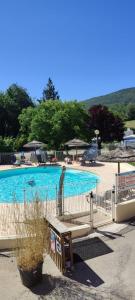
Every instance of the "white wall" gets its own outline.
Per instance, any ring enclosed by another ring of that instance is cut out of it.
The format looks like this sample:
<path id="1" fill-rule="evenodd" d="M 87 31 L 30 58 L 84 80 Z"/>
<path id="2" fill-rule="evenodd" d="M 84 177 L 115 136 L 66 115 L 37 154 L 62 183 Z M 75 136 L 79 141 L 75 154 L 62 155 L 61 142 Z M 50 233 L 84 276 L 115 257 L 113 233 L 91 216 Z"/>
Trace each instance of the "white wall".
<path id="1" fill-rule="evenodd" d="M 126 201 L 123 202 L 116 205 L 115 208 L 115 220 L 116 222 L 120 222 L 125 221 L 133 217 L 135 217 L 135 198 L 134 200 Z"/>

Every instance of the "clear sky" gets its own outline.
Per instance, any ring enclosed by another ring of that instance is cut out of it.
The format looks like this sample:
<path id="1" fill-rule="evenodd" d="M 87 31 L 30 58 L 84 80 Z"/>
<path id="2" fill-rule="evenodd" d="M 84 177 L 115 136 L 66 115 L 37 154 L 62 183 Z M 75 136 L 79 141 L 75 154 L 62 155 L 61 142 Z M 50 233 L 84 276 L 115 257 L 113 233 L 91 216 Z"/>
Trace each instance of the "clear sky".
<path id="1" fill-rule="evenodd" d="M 11 83 L 16 83 L 26 88 L 31 96 L 39 99 L 42 95 L 42 91 L 48 80 L 50 76 L 59 92 L 61 99 L 65 100 L 77 99 L 79 100 L 101 95 L 124 88 L 135 86 L 135 0 L 21 0 L 0 0 L 0 90 L 5 90 Z"/>

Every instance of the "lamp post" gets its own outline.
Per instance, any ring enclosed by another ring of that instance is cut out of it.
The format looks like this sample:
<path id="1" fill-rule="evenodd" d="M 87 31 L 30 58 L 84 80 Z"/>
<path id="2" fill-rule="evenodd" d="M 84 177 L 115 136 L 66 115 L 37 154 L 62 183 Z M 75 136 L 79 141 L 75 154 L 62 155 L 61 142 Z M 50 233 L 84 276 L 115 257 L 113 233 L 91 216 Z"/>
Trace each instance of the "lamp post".
<path id="1" fill-rule="evenodd" d="M 98 151 L 99 149 L 98 141 L 99 135 L 99 130 L 97 129 L 94 131 L 96 136 L 97 149 Z"/>
<path id="2" fill-rule="evenodd" d="M 96 136 L 96 141 L 98 145 L 98 142 L 99 130 L 97 129 L 94 131 Z"/>

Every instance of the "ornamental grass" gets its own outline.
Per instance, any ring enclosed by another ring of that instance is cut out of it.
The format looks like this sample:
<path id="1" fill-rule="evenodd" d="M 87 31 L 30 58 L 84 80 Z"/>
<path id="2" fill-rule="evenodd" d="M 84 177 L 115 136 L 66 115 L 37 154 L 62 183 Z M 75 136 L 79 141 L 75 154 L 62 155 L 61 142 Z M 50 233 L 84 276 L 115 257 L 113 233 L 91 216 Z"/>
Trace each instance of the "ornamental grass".
<path id="1" fill-rule="evenodd" d="M 17 264 L 21 269 L 26 270 L 30 270 L 35 268 L 38 264 L 42 262 L 45 255 L 48 251 L 49 240 L 48 229 L 48 225 L 46 220 L 44 217 L 44 203 L 37 198 L 32 201 L 26 201 L 22 204 L 14 203 L 14 220 L 16 236 L 16 244 L 15 253 L 17 260 Z"/>

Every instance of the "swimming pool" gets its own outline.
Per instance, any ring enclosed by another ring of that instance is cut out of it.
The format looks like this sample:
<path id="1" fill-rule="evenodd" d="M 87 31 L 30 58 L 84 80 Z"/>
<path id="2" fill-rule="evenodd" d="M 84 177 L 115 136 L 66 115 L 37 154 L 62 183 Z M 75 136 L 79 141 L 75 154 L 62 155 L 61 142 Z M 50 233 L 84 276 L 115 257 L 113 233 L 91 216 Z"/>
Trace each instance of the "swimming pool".
<path id="1" fill-rule="evenodd" d="M 7 170 L 5 170 L 0 172 L 0 203 L 11 203 L 15 200 L 20 203 L 24 201 L 24 199 L 30 200 L 34 199 L 36 194 L 41 200 L 55 200 L 58 192 L 59 184 L 59 180 L 61 173 L 61 167 L 57 166 L 45 166 L 45 167 L 36 168 L 38 167 Z M 96 184 L 99 180 L 99 177 L 92 173 L 88 172 L 81 171 L 73 169 L 67 168 L 65 173 L 64 186 L 64 196 L 67 197 L 78 195 L 85 193 L 95 188 Z"/>

